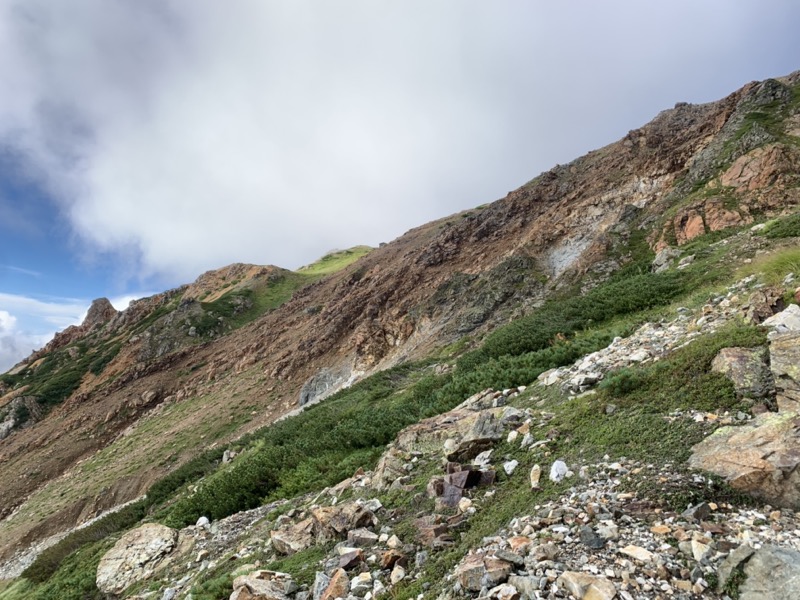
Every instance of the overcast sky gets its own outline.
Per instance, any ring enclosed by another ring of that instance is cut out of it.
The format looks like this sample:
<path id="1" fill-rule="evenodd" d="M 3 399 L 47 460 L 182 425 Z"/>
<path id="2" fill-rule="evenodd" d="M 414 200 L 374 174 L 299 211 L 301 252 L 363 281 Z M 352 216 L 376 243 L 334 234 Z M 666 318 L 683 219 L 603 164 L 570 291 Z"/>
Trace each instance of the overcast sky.
<path id="1" fill-rule="evenodd" d="M 790 0 L 645 2 L 641 0 L 568 2 L 457 0 L 435 1 L 315 0 L 0 0 L 0 327 L 0 372 L 66 324 L 79 320 L 93 297 L 110 296 L 123 306 L 127 298 L 193 281 L 201 272 L 237 261 L 296 268 L 333 249 L 387 241 L 426 221 L 499 198 L 544 170 L 615 140 L 679 101 L 702 102 L 718 99 L 751 80 L 783 75 L 800 68 L 800 4 Z"/>

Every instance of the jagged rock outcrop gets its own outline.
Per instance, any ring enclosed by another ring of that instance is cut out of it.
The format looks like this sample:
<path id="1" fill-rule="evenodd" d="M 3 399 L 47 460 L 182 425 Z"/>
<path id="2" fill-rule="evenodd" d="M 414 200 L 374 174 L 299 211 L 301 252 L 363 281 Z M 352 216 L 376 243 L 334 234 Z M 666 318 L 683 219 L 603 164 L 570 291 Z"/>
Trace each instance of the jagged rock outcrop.
<path id="1" fill-rule="evenodd" d="M 101 558 L 97 571 L 96 583 L 99 590 L 106 594 L 119 594 L 134 583 L 149 578 L 173 550 L 178 542 L 178 532 L 165 526 L 154 523 L 148 523 L 128 532 Z"/>

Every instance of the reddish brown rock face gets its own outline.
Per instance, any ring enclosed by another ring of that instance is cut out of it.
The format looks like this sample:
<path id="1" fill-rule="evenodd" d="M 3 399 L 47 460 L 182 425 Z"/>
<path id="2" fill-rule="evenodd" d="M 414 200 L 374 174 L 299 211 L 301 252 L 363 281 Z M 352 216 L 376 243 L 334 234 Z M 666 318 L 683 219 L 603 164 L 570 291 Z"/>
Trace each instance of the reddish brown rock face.
<path id="1" fill-rule="evenodd" d="M 705 233 L 705 226 L 702 215 L 697 211 L 693 209 L 683 214 L 676 217 L 674 224 L 676 238 L 679 246 L 684 244 Z"/>

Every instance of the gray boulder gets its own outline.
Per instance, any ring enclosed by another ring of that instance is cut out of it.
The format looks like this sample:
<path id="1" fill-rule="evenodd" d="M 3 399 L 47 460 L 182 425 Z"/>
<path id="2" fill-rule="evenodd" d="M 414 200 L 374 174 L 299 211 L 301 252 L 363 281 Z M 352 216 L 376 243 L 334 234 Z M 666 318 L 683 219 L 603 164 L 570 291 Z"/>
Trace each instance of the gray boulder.
<path id="1" fill-rule="evenodd" d="M 771 546 L 766 546 L 756 551 L 744 567 L 746 579 L 740 588 L 740 600 L 797 600 L 800 593 L 800 552 L 786 548 L 782 548 Z"/>

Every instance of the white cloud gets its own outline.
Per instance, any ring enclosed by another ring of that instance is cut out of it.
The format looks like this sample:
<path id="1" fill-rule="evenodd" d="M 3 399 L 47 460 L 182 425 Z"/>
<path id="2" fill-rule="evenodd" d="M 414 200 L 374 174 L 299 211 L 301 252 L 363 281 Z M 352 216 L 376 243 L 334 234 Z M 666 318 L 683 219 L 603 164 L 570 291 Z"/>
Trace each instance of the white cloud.
<path id="1" fill-rule="evenodd" d="M 4 89 L 15 90 L 0 101 L 0 142 L 27 154 L 33 174 L 48 181 L 84 250 L 114 255 L 127 276 L 162 275 L 179 282 L 191 281 L 202 271 L 236 261 L 272 263 L 290 267 L 309 262 L 329 248 L 385 241 L 426 220 L 494 199 L 547 168 L 610 141 L 679 100 L 713 100 L 751 79 L 788 72 L 800 47 L 792 26 L 798 16 L 792 4 L 775 2 L 769 11 L 761 3 L 675 2 L 663 6 L 629 0 L 561 7 L 520 1 L 498 4 L 466 0 L 403 2 L 390 7 L 363 0 L 331 2 L 248 0 L 151 0 L 108 2 L 101 0 L 0 0 L 0 74 Z"/>
<path id="2" fill-rule="evenodd" d="M 4 372 L 36 350 L 42 347 L 52 338 L 54 334 L 70 325 L 79 324 L 86 312 L 88 304 L 82 300 L 63 298 L 54 298 L 43 300 L 14 294 L 0 293 L 0 357 L 0 373 Z"/>
<path id="3" fill-rule="evenodd" d="M 45 344 L 52 335 L 37 335 L 17 330 L 17 317 L 4 310 L 0 310 L 0 374 L 5 372 L 33 351 Z"/>
<path id="4" fill-rule="evenodd" d="M 43 322 L 62 329 L 70 325 L 79 324 L 82 315 L 86 312 L 88 304 L 85 300 L 69 298 L 52 298 L 45 300 L 19 295 L 0 292 L 0 304 L 7 313 L 17 315 L 14 319 L 23 318 L 27 321 L 25 325 L 39 322 Z"/>

